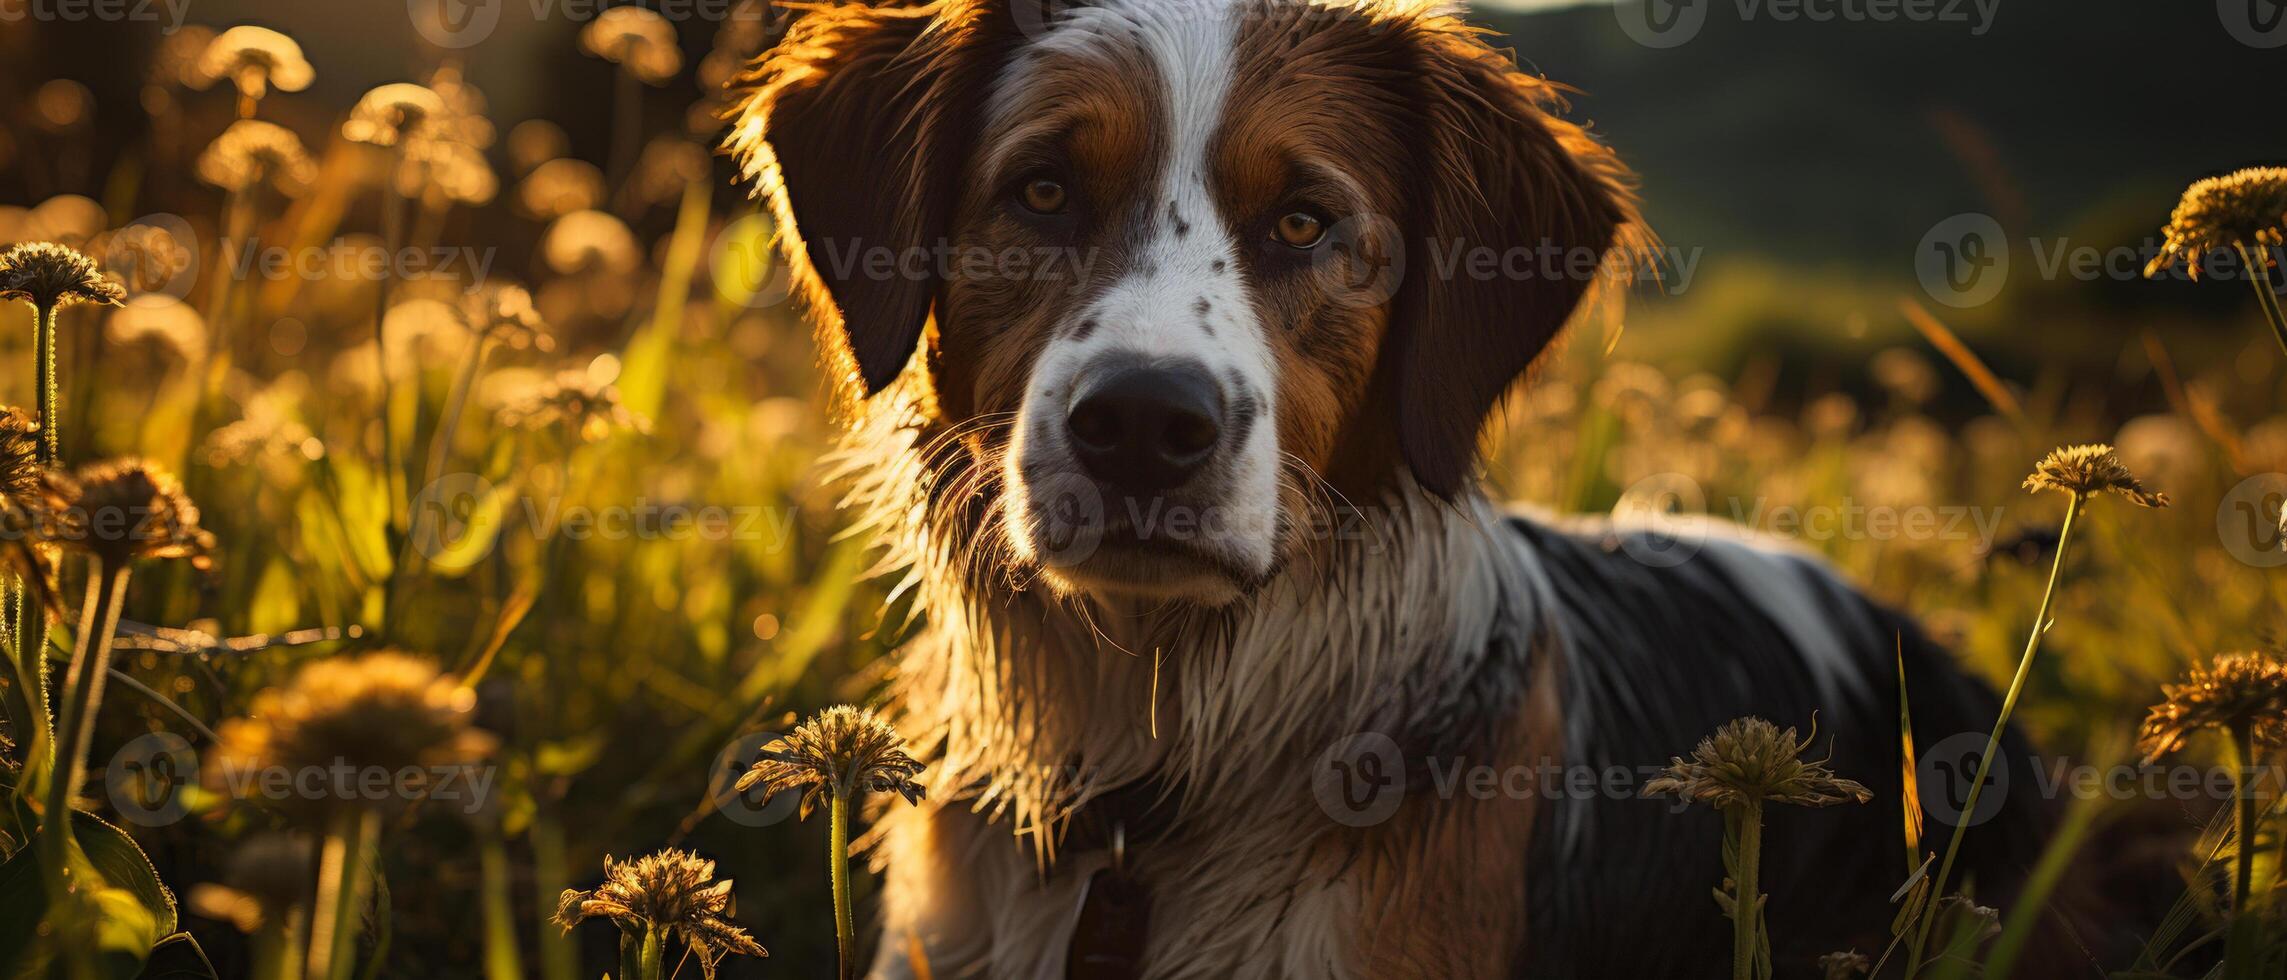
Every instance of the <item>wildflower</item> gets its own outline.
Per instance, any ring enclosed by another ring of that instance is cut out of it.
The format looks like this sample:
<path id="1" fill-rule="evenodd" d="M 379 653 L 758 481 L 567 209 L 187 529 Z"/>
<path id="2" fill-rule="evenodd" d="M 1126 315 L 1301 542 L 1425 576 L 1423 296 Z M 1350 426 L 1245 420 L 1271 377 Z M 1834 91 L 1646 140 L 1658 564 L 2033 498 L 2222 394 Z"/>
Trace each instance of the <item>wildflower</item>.
<path id="1" fill-rule="evenodd" d="M 737 781 L 736 789 L 742 793 L 760 783 L 770 795 L 804 786 L 802 813 L 808 814 L 821 794 L 847 799 L 861 792 L 894 791 L 911 803 L 921 800 L 925 789 L 914 780 L 925 767 L 907 754 L 896 729 L 867 710 L 843 705 L 829 708 L 765 748 L 760 759 Z"/>
<path id="2" fill-rule="evenodd" d="M 687 851 L 672 848 L 628 862 L 605 858 L 605 881 L 592 891 L 564 890 L 554 920 L 567 931 L 579 923 L 594 918 L 609 919 L 623 930 L 623 944 L 650 935 L 679 937 L 697 957 L 703 976 L 714 977 L 718 960 L 733 953 L 761 957 L 769 954 L 742 929 L 730 922 L 733 880 L 713 881 L 715 864 Z"/>
<path id="3" fill-rule="evenodd" d="M 410 198 L 432 190 L 443 200 L 469 206 L 480 206 L 490 202 L 498 192 L 498 178 L 480 150 L 468 143 L 442 139 L 413 139 L 405 144 L 405 156 L 396 176 L 399 193 Z"/>
<path id="4" fill-rule="evenodd" d="M 40 425 L 29 415 L 16 407 L 0 407 L 0 575 L 12 575 L 26 587 L 38 609 L 57 611 L 59 560 L 56 547 L 44 540 L 49 520 L 43 507 Z"/>
<path id="5" fill-rule="evenodd" d="M 400 82 L 382 85 L 367 92 L 354 107 L 342 127 L 342 136 L 352 141 L 388 147 L 421 135 L 431 122 L 446 113 L 445 105 L 435 92 L 421 85 Z"/>
<path id="6" fill-rule="evenodd" d="M 41 486 L 39 451 L 39 425 L 31 415 L 13 406 L 0 406 L 0 495 L 10 500 L 29 501 L 37 499 Z"/>
<path id="7" fill-rule="evenodd" d="M 0 253 L 0 299 L 13 298 L 25 300 L 44 311 L 80 302 L 119 306 L 125 295 L 124 286 L 99 271 L 93 259 L 71 248 L 50 242 L 34 242 L 14 245 Z"/>
<path id="8" fill-rule="evenodd" d="M 611 8 L 602 12 L 581 31 L 580 44 L 587 53 L 617 64 L 632 76 L 649 84 L 658 85 L 670 80 L 680 69 L 682 56 L 673 26 L 657 12 L 642 7 L 630 5 Z"/>
<path id="9" fill-rule="evenodd" d="M 495 127 L 485 115 L 488 103 L 481 90 L 466 80 L 459 66 L 448 63 L 437 68 L 426 81 L 426 85 L 438 98 L 442 110 L 432 122 L 427 136 L 466 144 L 480 150 L 490 146 L 496 137 Z"/>
<path id="10" fill-rule="evenodd" d="M 616 387 L 598 382 L 584 370 L 567 370 L 514 396 L 499 410 L 498 421 L 507 427 L 535 431 L 568 427 L 586 442 L 598 441 L 621 429 L 648 433 L 650 422 L 622 405 Z"/>
<path id="11" fill-rule="evenodd" d="M 498 342 L 515 350 L 536 349 L 545 352 L 553 349 L 554 343 L 546 323 L 534 305 L 530 293 L 522 287 L 511 284 L 497 284 L 478 291 L 465 301 L 461 311 L 462 321 L 478 339 L 479 343 Z"/>
<path id="12" fill-rule="evenodd" d="M 2207 668 L 2193 667 L 2179 683 L 2163 685 L 2164 702 L 2152 706 L 2140 732 L 2139 745 L 2150 762 L 2180 750 L 2191 735 L 2204 728 L 2249 733 L 2259 747 L 2287 746 L 2287 664 L 2265 653 L 2252 651 L 2221 654 Z"/>
<path id="13" fill-rule="evenodd" d="M 254 105 L 272 88 L 285 92 L 296 92 L 307 88 L 314 79 L 314 73 L 298 45 L 284 34 L 262 27 L 248 25 L 230 28 L 211 41 L 198 61 L 194 80 L 201 89 L 217 80 L 229 79 L 241 94 L 240 115 L 251 116 Z"/>
<path id="14" fill-rule="evenodd" d="M 1724 810 L 1761 800 L 1816 808 L 1848 802 L 1866 803 L 1873 794 L 1859 783 L 1838 777 L 1821 762 L 1804 762 L 1800 756 L 1810 739 L 1797 740 L 1794 728 L 1782 731 L 1766 720 L 1749 717 L 1728 722 L 1696 747 L 1689 762 L 1676 757 L 1663 775 L 1646 784 L 1645 796 L 1668 794 Z"/>
<path id="15" fill-rule="evenodd" d="M 172 475 L 138 459 L 128 458 L 92 464 L 70 474 L 52 470 L 43 472 L 43 490 L 56 523 L 53 533 L 58 544 L 93 556 L 107 568 L 118 568 L 139 559 L 188 558 L 196 568 L 208 568 L 215 538 L 200 526 L 198 509 Z"/>
<path id="16" fill-rule="evenodd" d="M 364 770 L 396 772 L 409 767 L 428 769 L 472 764 L 490 755 L 496 742 L 490 734 L 474 727 L 475 694 L 425 659 L 385 649 L 359 657 L 318 660 L 305 667 L 285 687 L 264 689 L 253 697 L 247 716 L 226 721 L 218 730 L 216 774 L 278 770 L 297 773 L 347 765 Z"/>
<path id="17" fill-rule="evenodd" d="M 2287 243 L 2287 167 L 2253 167 L 2195 182 L 2186 189 L 2163 230 L 2164 242 L 2161 252 L 2148 263 L 2144 273 L 2149 278 L 2182 261 L 2191 277 L 2198 278 L 2201 260 L 2211 251 L 2234 247 L 2253 250 Z"/>
<path id="18" fill-rule="evenodd" d="M 643 261 L 641 248 L 624 222 L 607 212 L 583 210 L 563 215 L 550 225 L 541 244 L 543 258 L 552 270 L 566 275 L 594 271 L 624 273 L 632 271 Z"/>
<path id="19" fill-rule="evenodd" d="M 600 169 L 588 162 L 572 158 L 557 158 L 545 161 L 532 168 L 519 187 L 517 202 L 528 215 L 545 220 L 552 220 L 571 213 L 590 210 L 601 205 L 606 197 L 605 179 Z"/>
<path id="20" fill-rule="evenodd" d="M 242 193 L 267 182 L 287 198 L 299 197 L 315 181 L 317 169 L 299 138 L 289 129 L 264 121 L 245 119 L 231 124 L 201 155 L 196 166 L 200 180 L 229 192 Z"/>
<path id="21" fill-rule="evenodd" d="M 663 136 L 646 145 L 635 167 L 631 191 L 637 200 L 647 206 L 678 201 L 690 184 L 712 179 L 713 160 L 701 146 L 676 136 Z"/>
<path id="22" fill-rule="evenodd" d="M 2091 444 L 2064 447 L 2054 450 L 2038 463 L 2022 485 L 2029 492 L 2052 490 L 2069 493 L 2083 500 L 2104 492 L 2117 493 L 2146 508 L 2166 507 L 2170 503 L 2164 493 L 2148 491 L 2119 458 L 2111 445 Z"/>
<path id="23" fill-rule="evenodd" d="M 263 833 L 240 845 L 228 860 L 221 883 L 205 883 L 194 886 L 187 896 L 191 910 L 202 916 L 230 923 L 240 931 L 250 935 L 273 923 L 280 923 L 291 909 L 303 903 L 314 873 L 314 853 L 310 840 L 289 833 Z"/>

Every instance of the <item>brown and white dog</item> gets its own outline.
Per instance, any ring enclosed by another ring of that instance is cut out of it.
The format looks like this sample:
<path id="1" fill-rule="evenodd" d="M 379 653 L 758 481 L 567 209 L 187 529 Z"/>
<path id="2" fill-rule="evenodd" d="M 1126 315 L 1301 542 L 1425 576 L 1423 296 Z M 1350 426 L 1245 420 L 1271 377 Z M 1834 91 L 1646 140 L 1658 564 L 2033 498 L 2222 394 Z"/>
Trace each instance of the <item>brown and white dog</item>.
<path id="1" fill-rule="evenodd" d="M 1473 476 L 1479 428 L 1609 267 L 1640 239 L 1626 169 L 1562 110 L 1555 86 L 1523 72 L 1455 17 L 1414 4 L 1288 0 L 947 0 L 923 7 L 818 6 L 750 70 L 729 147 L 777 215 L 791 266 L 853 409 L 849 470 L 867 521 L 903 568 L 918 627 L 903 649 L 894 692 L 901 722 L 932 759 L 927 805 L 883 814 L 873 855 L 886 872 L 878 976 L 1023 977 L 1581 977 L 1721 975 L 1731 932 L 1707 893 L 1721 875 L 1717 817 L 1637 798 L 1642 776 L 1726 720 L 1751 713 L 1832 733 L 1832 765 L 1883 794 L 1879 805 L 1774 814 L 1764 877 L 1780 973 L 1805 974 L 1819 953 L 1884 944 L 1900 862 L 1897 657 L 1902 648 L 1917 728 L 1926 733 L 1983 732 L 1994 700 L 1905 623 L 1804 558 L 1736 540 L 1514 518 L 1489 503 Z M 1987 901 L 2007 897 L 2046 820 L 2028 794 L 1997 794 L 1964 864 Z"/>

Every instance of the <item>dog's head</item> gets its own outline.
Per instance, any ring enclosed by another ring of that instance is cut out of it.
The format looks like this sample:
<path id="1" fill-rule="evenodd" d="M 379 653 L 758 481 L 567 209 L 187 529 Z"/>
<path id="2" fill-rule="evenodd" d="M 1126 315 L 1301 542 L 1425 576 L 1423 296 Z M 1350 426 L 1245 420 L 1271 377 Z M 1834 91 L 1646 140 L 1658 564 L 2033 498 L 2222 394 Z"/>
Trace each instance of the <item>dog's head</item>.
<path id="1" fill-rule="evenodd" d="M 1243 594 L 1301 546 L 1329 489 L 1357 497 L 1406 478 L 1449 498 L 1471 480 L 1478 430 L 1494 404 L 1554 338 L 1634 220 L 1623 168 L 1598 142 L 1553 114 L 1558 97 L 1454 19 L 1398 3 L 1277 0 L 950 0 L 919 7 L 832 6 L 810 11 L 754 70 L 729 145 L 776 210 L 799 283 L 851 394 L 864 399 L 912 371 L 942 423 L 963 433 L 998 477 L 997 534 L 1061 590 L 1218 603 Z"/>

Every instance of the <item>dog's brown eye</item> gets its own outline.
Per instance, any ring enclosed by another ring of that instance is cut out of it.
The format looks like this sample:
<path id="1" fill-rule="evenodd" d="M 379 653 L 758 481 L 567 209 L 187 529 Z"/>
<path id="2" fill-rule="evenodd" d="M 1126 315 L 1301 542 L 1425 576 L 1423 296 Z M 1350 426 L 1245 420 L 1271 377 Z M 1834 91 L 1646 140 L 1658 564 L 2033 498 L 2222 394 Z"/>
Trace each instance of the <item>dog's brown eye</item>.
<path id="1" fill-rule="evenodd" d="M 1273 233 L 1281 243 L 1297 249 L 1306 249 L 1316 246 L 1325 235 L 1325 227 L 1323 221 L 1315 215 L 1301 211 L 1289 213 L 1280 218 Z"/>
<path id="2" fill-rule="evenodd" d="M 1051 179 L 1039 178 L 1028 181 L 1024 186 L 1022 196 L 1025 207 L 1034 212 L 1042 214 L 1057 214 L 1064 210 L 1068 202 L 1067 192 L 1063 184 Z"/>

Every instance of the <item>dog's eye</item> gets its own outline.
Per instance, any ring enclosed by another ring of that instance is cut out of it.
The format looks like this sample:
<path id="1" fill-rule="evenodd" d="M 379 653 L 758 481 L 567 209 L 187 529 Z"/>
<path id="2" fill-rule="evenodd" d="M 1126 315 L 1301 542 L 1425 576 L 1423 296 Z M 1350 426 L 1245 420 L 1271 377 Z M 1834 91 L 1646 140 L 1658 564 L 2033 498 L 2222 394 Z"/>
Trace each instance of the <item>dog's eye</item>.
<path id="1" fill-rule="evenodd" d="M 1068 194 L 1064 185 L 1056 180 L 1043 177 L 1027 180 L 1021 189 L 1021 199 L 1024 206 L 1034 213 L 1049 215 L 1061 213 L 1068 204 Z"/>
<path id="2" fill-rule="evenodd" d="M 1273 235 L 1280 243 L 1296 249 L 1307 249 L 1316 246 L 1325 236 L 1325 223 L 1319 216 L 1308 212 L 1296 211 L 1282 216 L 1275 225 Z"/>

